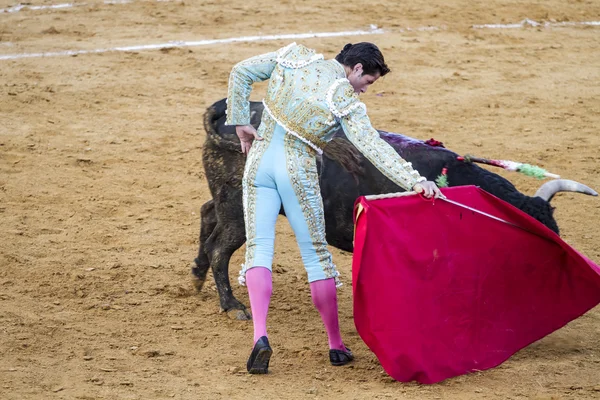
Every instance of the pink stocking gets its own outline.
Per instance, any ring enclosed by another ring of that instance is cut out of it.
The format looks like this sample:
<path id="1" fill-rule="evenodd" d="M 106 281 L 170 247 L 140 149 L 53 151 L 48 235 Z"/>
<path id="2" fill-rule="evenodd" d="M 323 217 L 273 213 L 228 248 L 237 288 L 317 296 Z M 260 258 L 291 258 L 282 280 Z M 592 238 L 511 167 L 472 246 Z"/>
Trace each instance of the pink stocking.
<path id="1" fill-rule="evenodd" d="M 266 323 L 269 305 L 272 292 L 272 281 L 271 272 L 268 268 L 256 266 L 246 271 L 246 285 L 248 289 L 253 321 L 254 331 L 254 344 L 263 336 L 267 336 Z"/>
<path id="2" fill-rule="evenodd" d="M 338 311 L 336 289 L 335 280 L 331 278 L 329 279 L 315 281 L 310 283 L 311 294 L 313 302 L 320 314 L 326 329 L 329 341 L 329 345 L 330 349 L 334 349 L 345 350 L 340 331 L 338 317 Z"/>

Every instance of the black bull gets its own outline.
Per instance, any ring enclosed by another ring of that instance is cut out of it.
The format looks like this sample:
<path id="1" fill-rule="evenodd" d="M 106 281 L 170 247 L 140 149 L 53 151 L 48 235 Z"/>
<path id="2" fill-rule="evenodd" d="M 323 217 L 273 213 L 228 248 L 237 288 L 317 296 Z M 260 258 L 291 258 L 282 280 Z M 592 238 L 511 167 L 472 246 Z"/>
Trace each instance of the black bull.
<path id="1" fill-rule="evenodd" d="M 199 253 L 192 270 L 198 290 L 202 288 L 208 269 L 212 267 L 222 310 L 235 313 L 236 317 L 241 319 L 250 318 L 245 306 L 233 296 L 228 275 L 230 257 L 245 243 L 245 232 L 242 201 L 242 178 L 245 162 L 234 127 L 224 125 L 226 105 L 224 99 L 209 107 L 203 119 L 207 136 L 203 149 L 203 166 L 213 199 L 202 205 Z M 596 195 L 592 189 L 572 181 L 560 180 L 548 182 L 532 197 L 522 194 L 508 180 L 476 165 L 457 160 L 457 154 L 444 148 L 431 146 L 421 141 L 397 134 L 379 131 L 382 138 L 392 145 L 400 155 L 429 180 L 435 180 L 446 167 L 449 186 L 476 185 L 534 217 L 555 232 L 559 232 L 550 201 L 557 191 L 576 191 Z M 348 141 L 341 128 L 330 143 L 325 147 L 323 155 L 318 162 L 321 192 L 324 205 L 327 241 L 330 245 L 349 252 L 353 251 L 353 205 L 358 196 L 404 191 L 380 172 Z M 252 124 L 257 128 L 261 119 L 263 108 L 261 103 L 251 102 Z"/>

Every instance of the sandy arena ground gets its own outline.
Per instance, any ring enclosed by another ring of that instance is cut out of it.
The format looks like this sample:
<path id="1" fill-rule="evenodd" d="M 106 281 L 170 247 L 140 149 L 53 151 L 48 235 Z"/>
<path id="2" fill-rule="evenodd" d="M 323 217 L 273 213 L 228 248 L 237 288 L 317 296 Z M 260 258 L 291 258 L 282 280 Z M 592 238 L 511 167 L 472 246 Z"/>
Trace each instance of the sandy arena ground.
<path id="1" fill-rule="evenodd" d="M 0 399 L 27 399 L 525 399 L 600 398 L 600 307 L 520 352 L 499 367 L 430 386 L 398 383 L 389 378 L 357 335 L 352 320 L 350 273 L 351 255 L 333 248 L 334 257 L 347 282 L 340 294 L 341 322 L 345 339 L 358 358 L 350 367 L 332 368 L 326 356 L 327 341 L 318 313 L 314 310 L 293 236 L 285 219 L 279 222 L 273 298 L 269 326 L 274 352 L 269 376 L 249 376 L 244 370 L 252 339 L 251 322 L 237 321 L 220 312 L 214 284 L 209 282 L 202 293 L 194 292 L 189 269 L 198 249 L 199 207 L 210 198 L 201 163 L 202 117 L 205 108 L 225 95 L 230 66 L 241 59 L 281 47 L 289 40 L 0 60 Z M 597 0 L 552 0 L 316 1 L 135 1 L 121 5 L 92 0 L 78 7 L 0 12 L 0 55 L 92 49 L 257 35 L 358 30 L 377 24 L 386 34 L 297 40 L 332 57 L 346 42 L 375 41 L 382 49 L 393 71 L 364 96 L 374 126 L 424 139 L 434 137 L 456 152 L 530 162 L 600 190 L 600 27 L 579 25 L 506 29 L 473 29 L 472 24 L 518 23 L 525 18 L 548 22 L 600 21 L 600 5 Z M 596 262 L 600 262 L 600 199 L 574 194 L 559 194 L 553 201 L 564 239 Z M 524 193 L 533 194 L 540 183 L 530 178 L 505 173 Z M 244 253 L 238 251 L 231 262 L 232 276 L 236 275 Z M 234 285 L 235 296 L 247 303 L 246 289 Z M 16 5 L 11 0 L 0 0 L 0 10 Z M 403 29 L 428 26 L 440 29 L 425 31 Z M 42 0 L 34 0 L 34 6 L 58 4 Z M 261 99 L 261 85 L 252 99 Z"/>

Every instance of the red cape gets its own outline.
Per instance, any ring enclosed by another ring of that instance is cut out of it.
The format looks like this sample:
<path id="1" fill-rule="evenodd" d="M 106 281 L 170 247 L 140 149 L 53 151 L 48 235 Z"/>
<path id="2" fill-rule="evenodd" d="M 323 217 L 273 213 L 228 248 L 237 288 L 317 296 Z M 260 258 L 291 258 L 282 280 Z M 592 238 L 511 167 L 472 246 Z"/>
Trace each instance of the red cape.
<path id="1" fill-rule="evenodd" d="M 600 268 L 567 244 L 557 235 L 538 221 L 507 203 L 476 187 L 469 186 L 443 189 L 449 199 L 502 219 L 506 223 L 439 199 L 433 203 L 415 195 L 377 200 L 357 199 L 355 211 L 355 245 L 352 265 L 355 325 L 360 336 L 379 359 L 383 367 L 394 379 L 405 382 L 415 380 L 422 383 L 434 383 L 454 376 L 495 367 L 522 348 L 558 329 L 600 303 Z"/>

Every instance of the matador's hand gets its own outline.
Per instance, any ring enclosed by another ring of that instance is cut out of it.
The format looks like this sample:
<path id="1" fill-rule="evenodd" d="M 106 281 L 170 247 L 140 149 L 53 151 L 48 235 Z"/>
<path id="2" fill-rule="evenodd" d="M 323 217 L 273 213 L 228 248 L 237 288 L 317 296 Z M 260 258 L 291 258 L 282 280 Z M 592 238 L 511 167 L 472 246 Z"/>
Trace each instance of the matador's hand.
<path id="1" fill-rule="evenodd" d="M 251 125 L 237 125 L 236 128 L 236 133 L 240 140 L 241 144 L 241 149 L 243 154 L 248 154 L 254 139 L 259 140 L 263 140 L 263 138 L 258 135 L 256 129 Z"/>
<path id="2" fill-rule="evenodd" d="M 443 198 L 445 197 L 435 183 L 431 181 L 424 181 L 418 183 L 414 185 L 412 189 L 417 193 L 421 193 L 427 198 L 431 198 L 432 196 L 436 198 Z"/>

